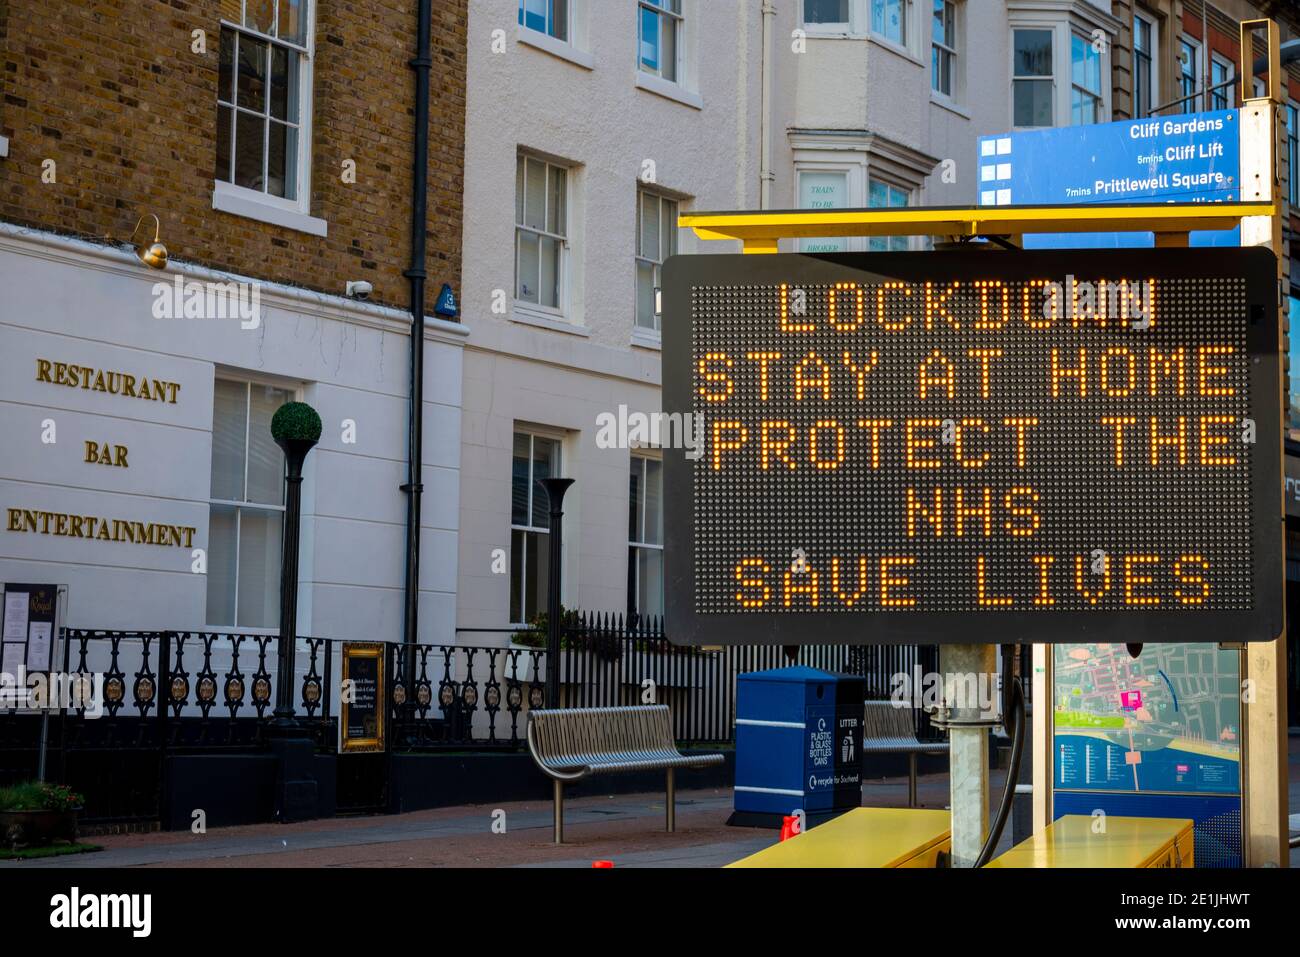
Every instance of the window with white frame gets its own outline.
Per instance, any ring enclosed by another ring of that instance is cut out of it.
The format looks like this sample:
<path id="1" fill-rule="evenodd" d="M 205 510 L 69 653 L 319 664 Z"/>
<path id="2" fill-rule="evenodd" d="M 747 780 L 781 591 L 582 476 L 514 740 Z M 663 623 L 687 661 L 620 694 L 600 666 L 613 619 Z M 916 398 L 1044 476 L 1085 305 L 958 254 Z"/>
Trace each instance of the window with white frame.
<path id="1" fill-rule="evenodd" d="M 850 0 L 802 0 L 803 14 L 803 25 L 825 29 L 841 29 L 848 32 L 850 20 Z"/>
<path id="2" fill-rule="evenodd" d="M 910 196 L 909 191 L 896 185 L 872 178 L 868 185 L 868 204 L 871 208 L 894 207 L 905 207 L 909 205 Z M 891 236 L 889 237 L 872 237 L 867 247 L 872 251 L 905 251 L 909 249 L 909 236 Z"/>
<path id="3" fill-rule="evenodd" d="M 216 379 L 214 392 L 207 578 L 207 622 L 210 627 L 267 629 L 279 626 L 279 591 L 283 513 L 284 455 L 271 437 L 270 424 L 275 411 L 294 396 L 289 390 L 252 382 Z"/>
<path id="4" fill-rule="evenodd" d="M 515 256 L 516 270 L 515 297 L 517 301 L 535 305 L 558 313 L 563 311 L 567 241 L 567 192 L 568 170 L 564 167 L 531 155 L 520 153 L 517 159 Z"/>
<path id="5" fill-rule="evenodd" d="M 631 460 L 629 495 L 629 536 L 627 601 L 629 615 L 658 616 L 663 614 L 663 484 L 661 459 L 633 453 Z"/>
<path id="6" fill-rule="evenodd" d="M 1017 127 L 1044 127 L 1054 125 L 1054 30 L 1044 28 L 1018 28 L 1013 30 L 1013 124 Z"/>
<path id="7" fill-rule="evenodd" d="M 221 22 L 220 35 L 215 180 L 296 205 L 307 199 L 310 149 L 308 95 L 311 85 L 312 38 L 310 28 L 310 0 L 225 0 L 222 6 L 238 19 Z"/>
<path id="8" fill-rule="evenodd" d="M 1179 54 L 1178 97 L 1183 98 L 1179 112 L 1186 113 L 1196 112 L 1200 110 L 1198 91 L 1200 72 L 1200 45 L 1193 40 L 1185 37 L 1180 39 Z"/>
<path id="9" fill-rule="evenodd" d="M 682 36 L 683 27 L 682 0 L 639 0 L 639 24 L 638 65 L 640 70 L 671 82 L 678 82 L 681 53 L 683 49 Z"/>
<path id="10" fill-rule="evenodd" d="M 1134 15 L 1133 36 L 1134 105 L 1134 116 L 1139 118 L 1147 116 L 1153 106 L 1159 105 L 1158 74 L 1156 67 L 1156 51 L 1158 47 L 1158 27 L 1154 20 L 1139 13 Z"/>
<path id="11" fill-rule="evenodd" d="M 510 622 L 516 624 L 527 624 L 540 612 L 545 611 L 549 576 L 549 498 L 540 480 L 558 476 L 560 468 L 561 438 L 529 431 L 515 431 L 513 438 L 511 501 Z"/>
<path id="12" fill-rule="evenodd" d="M 936 92 L 948 97 L 953 97 L 953 70 L 957 52 L 956 19 L 956 3 L 951 0 L 933 0 L 931 73 L 932 89 Z"/>
<path id="13" fill-rule="evenodd" d="M 901 46 L 906 46 L 908 41 L 907 24 L 911 0 L 871 0 L 871 32 Z"/>
<path id="14" fill-rule="evenodd" d="M 1102 68 L 1101 48 L 1092 40 L 1077 33 L 1071 33 L 1071 125 L 1093 124 L 1103 121 Z"/>
<path id="15" fill-rule="evenodd" d="M 663 262 L 676 252 L 678 202 L 642 187 L 637 190 L 636 254 L 635 259 L 636 281 L 636 311 L 635 324 L 638 329 L 660 331 L 660 318 L 655 309 L 655 290 L 661 286 L 661 270 Z"/>
<path id="16" fill-rule="evenodd" d="M 1209 102 L 1208 106 L 1210 110 L 1226 110 L 1235 105 L 1235 97 L 1232 82 L 1234 75 L 1233 65 L 1228 60 L 1212 54 L 1210 62 L 1210 81 L 1208 93 Z"/>
<path id="17" fill-rule="evenodd" d="M 519 0 L 518 21 L 520 25 L 563 42 L 570 42 L 570 0 Z"/>

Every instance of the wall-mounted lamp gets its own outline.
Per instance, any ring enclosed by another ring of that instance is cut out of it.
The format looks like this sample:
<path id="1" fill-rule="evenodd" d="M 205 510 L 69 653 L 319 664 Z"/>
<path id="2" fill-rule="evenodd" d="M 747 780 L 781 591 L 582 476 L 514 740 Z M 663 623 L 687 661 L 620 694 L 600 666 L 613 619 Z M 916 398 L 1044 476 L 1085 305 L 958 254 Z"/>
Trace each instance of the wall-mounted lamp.
<path id="1" fill-rule="evenodd" d="M 135 246 L 137 257 L 148 267 L 160 270 L 166 267 L 168 259 L 168 251 L 165 245 L 160 242 L 160 224 L 157 216 L 153 214 L 145 214 L 154 218 L 155 226 L 155 235 L 152 243 L 142 243 Z M 131 234 L 131 240 L 133 242 L 136 232 L 146 216 L 141 216 Z"/>

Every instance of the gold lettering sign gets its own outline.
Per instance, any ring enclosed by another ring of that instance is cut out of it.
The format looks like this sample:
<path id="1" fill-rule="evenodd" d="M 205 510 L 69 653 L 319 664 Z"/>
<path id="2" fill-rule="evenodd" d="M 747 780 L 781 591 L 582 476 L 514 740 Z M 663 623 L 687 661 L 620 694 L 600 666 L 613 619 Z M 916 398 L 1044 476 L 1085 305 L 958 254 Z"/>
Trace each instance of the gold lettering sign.
<path id="1" fill-rule="evenodd" d="M 36 381 L 52 384 L 132 398 L 172 404 L 176 403 L 180 384 L 156 378 L 100 369 L 94 367 L 36 358 Z"/>
<path id="2" fill-rule="evenodd" d="M 107 518 L 93 516 L 14 508 L 7 508 L 6 530 L 10 531 L 146 545 L 192 548 L 195 527 Z"/>

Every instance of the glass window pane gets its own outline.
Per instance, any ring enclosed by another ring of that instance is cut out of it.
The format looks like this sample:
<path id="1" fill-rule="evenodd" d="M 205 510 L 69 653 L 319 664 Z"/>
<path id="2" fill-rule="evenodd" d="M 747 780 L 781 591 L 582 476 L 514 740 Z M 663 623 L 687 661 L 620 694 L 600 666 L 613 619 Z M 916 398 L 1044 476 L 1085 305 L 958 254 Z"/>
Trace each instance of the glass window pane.
<path id="1" fill-rule="evenodd" d="M 231 180 L 231 138 L 233 119 L 233 108 L 225 106 L 218 106 L 217 113 L 217 144 L 214 173 L 215 179 L 228 182 Z"/>
<path id="2" fill-rule="evenodd" d="M 656 549 L 638 549 L 639 567 L 638 593 L 637 598 L 639 607 L 635 610 L 642 615 L 652 615 L 657 616 L 663 614 L 663 553 Z"/>
<path id="3" fill-rule="evenodd" d="M 668 16 L 661 16 L 662 41 L 661 74 L 663 78 L 675 82 L 677 78 L 676 68 L 677 62 L 677 30 L 678 22 L 675 18 Z"/>
<path id="4" fill-rule="evenodd" d="M 235 185 L 241 186 L 261 191 L 263 187 L 263 145 L 266 121 L 260 116 L 240 111 L 236 115 L 235 168 Z"/>
<path id="5" fill-rule="evenodd" d="M 523 610 L 523 593 L 525 550 L 525 532 L 516 530 L 511 532 L 511 551 L 510 603 L 509 620 L 513 623 L 521 623 L 525 621 Z"/>
<path id="6" fill-rule="evenodd" d="M 540 241 L 539 258 L 539 281 L 540 305 L 559 309 L 560 298 L 561 254 L 560 241 L 552 237 L 542 237 Z"/>
<path id="7" fill-rule="evenodd" d="M 566 229 L 565 192 L 566 188 L 566 171 L 559 167 L 550 166 L 549 171 L 549 188 L 547 194 L 547 220 L 546 227 L 549 232 L 558 235 L 566 235 Z"/>
<path id="8" fill-rule="evenodd" d="M 824 23 L 843 24 L 848 23 L 848 6 L 849 0 L 804 0 L 804 24 L 820 24 Z"/>
<path id="9" fill-rule="evenodd" d="M 305 44 L 304 28 L 304 20 L 302 6 L 303 0 L 278 0 L 279 11 L 276 36 L 301 44 Z"/>
<path id="10" fill-rule="evenodd" d="M 273 46 L 271 57 L 271 67 L 270 112 L 273 117 L 295 123 L 299 121 L 297 100 L 299 71 L 298 54 L 283 47 Z"/>
<path id="11" fill-rule="evenodd" d="M 1014 30 L 1014 49 L 1013 72 L 1015 76 L 1033 76 L 1050 77 L 1052 73 L 1052 30 Z"/>
<path id="12" fill-rule="evenodd" d="M 662 474 L 662 462 L 658 459 L 645 459 L 645 498 L 644 541 L 650 544 L 663 544 Z"/>
<path id="13" fill-rule="evenodd" d="M 530 468 L 530 438 L 527 434 L 515 433 L 513 441 L 512 476 L 512 503 L 511 524 L 516 525 L 527 525 L 529 517 Z"/>
<path id="14" fill-rule="evenodd" d="M 643 459 L 637 456 L 631 456 L 631 461 L 629 487 L 629 524 L 628 537 L 630 542 L 641 542 L 642 517 L 643 513 L 642 505 Z"/>
<path id="15" fill-rule="evenodd" d="M 559 475 L 559 461 L 560 449 L 558 440 L 537 437 L 533 438 L 533 484 L 532 523 L 534 527 L 543 528 L 549 527 L 549 498 L 544 487 L 540 484 L 541 480 Z"/>
<path id="16" fill-rule="evenodd" d="M 1021 127 L 1051 126 L 1053 113 L 1052 104 L 1052 86 L 1050 81 L 1038 80 L 1017 80 L 1014 85 L 1014 126 Z"/>
<path id="17" fill-rule="evenodd" d="M 231 626 L 235 624 L 235 594 L 236 568 L 235 509 L 230 506 L 212 505 L 210 509 L 207 549 L 207 590 L 206 623 L 211 626 Z"/>
<path id="18" fill-rule="evenodd" d="M 271 436 L 271 420 L 275 412 L 292 397 L 287 391 L 269 386 L 253 384 L 250 391 L 248 486 L 247 501 L 272 505 L 283 505 L 284 473 L 284 454 Z"/>
<path id="19" fill-rule="evenodd" d="M 234 91 L 233 85 L 234 79 L 234 69 L 233 64 L 235 53 L 236 40 L 234 31 L 227 29 L 222 29 L 220 39 L 218 88 L 218 100 L 229 103 L 233 103 Z"/>
<path id="20" fill-rule="evenodd" d="M 523 230 L 517 230 L 518 249 L 517 280 L 517 297 L 520 301 L 539 303 L 539 278 L 540 258 L 539 241 L 537 235 Z"/>
<path id="21" fill-rule="evenodd" d="M 662 200 L 661 205 L 662 217 L 660 227 L 660 240 L 661 244 L 660 257 L 661 262 L 677 252 L 677 202 L 669 200 Z"/>
<path id="22" fill-rule="evenodd" d="M 888 204 L 888 188 L 886 184 L 874 180 L 869 183 L 869 207 L 873 208 L 886 207 Z"/>
<path id="23" fill-rule="evenodd" d="M 654 306 L 654 268 L 652 264 L 643 260 L 636 260 L 636 325 L 642 328 L 653 329 L 655 325 Z"/>
<path id="24" fill-rule="evenodd" d="M 529 620 L 542 611 L 546 610 L 549 573 L 549 533 L 527 532 L 525 536 L 526 569 L 525 574 L 525 611 Z"/>
<path id="25" fill-rule="evenodd" d="M 237 55 L 238 72 L 237 83 L 238 106 L 259 112 L 266 112 L 266 77 L 269 46 L 266 42 L 253 40 L 242 35 L 238 38 Z"/>
<path id="26" fill-rule="evenodd" d="M 658 15 L 647 7 L 640 7 L 640 48 L 639 55 L 642 66 L 651 72 L 657 73 L 659 69 L 659 38 Z"/>
<path id="27" fill-rule="evenodd" d="M 641 210 L 640 247 L 645 258 L 655 258 L 659 247 L 659 198 L 647 192 L 641 192 Z"/>
<path id="28" fill-rule="evenodd" d="M 295 198 L 292 180 L 292 175 L 296 162 L 296 129 L 287 127 L 283 124 L 272 120 L 269 124 L 269 138 L 267 156 L 267 194 L 290 199 Z"/>
<path id="29" fill-rule="evenodd" d="M 521 0 L 521 22 L 528 28 L 545 33 L 547 28 L 547 14 L 548 4 L 547 0 Z"/>
<path id="30" fill-rule="evenodd" d="M 275 4 L 274 0 L 245 0 L 245 14 L 244 25 L 264 33 L 271 34 L 274 24 Z"/>
<path id="31" fill-rule="evenodd" d="M 568 0 L 551 0 L 550 21 L 550 34 L 557 39 L 567 42 L 568 38 Z"/>
<path id="32" fill-rule="evenodd" d="M 523 225 L 525 186 L 525 169 L 526 161 L 523 156 L 519 156 L 517 160 L 516 183 L 516 225 Z"/>
<path id="33" fill-rule="evenodd" d="M 269 628 L 279 626 L 281 547 L 283 513 L 241 508 L 239 524 L 239 586 L 236 624 L 240 627 Z"/>
<path id="34" fill-rule="evenodd" d="M 546 164 L 533 158 L 527 158 L 526 163 L 525 212 L 524 224 L 539 231 L 546 229 Z"/>
<path id="35" fill-rule="evenodd" d="M 247 418 L 247 384 L 216 379 L 214 390 L 212 452 L 211 498 L 230 501 L 242 501 L 244 497 L 244 464 Z"/>

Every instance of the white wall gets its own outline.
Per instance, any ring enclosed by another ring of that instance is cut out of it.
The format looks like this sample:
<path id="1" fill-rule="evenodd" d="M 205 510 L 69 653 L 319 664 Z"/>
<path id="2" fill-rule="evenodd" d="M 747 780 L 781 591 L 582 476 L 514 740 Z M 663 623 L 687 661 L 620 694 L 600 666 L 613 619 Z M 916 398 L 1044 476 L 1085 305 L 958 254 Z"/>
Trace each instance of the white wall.
<path id="1" fill-rule="evenodd" d="M 126 252 L 5 226 L 0 233 L 0 286 L 6 290 L 0 325 L 0 517 L 13 507 L 192 526 L 195 547 L 207 549 L 214 376 L 255 379 L 295 390 L 321 414 L 325 430 L 304 471 L 299 633 L 357 640 L 401 639 L 405 498 L 397 487 L 405 481 L 409 325 L 403 313 L 263 283 L 260 327 L 242 330 L 237 319 L 156 319 L 152 313 L 154 283 L 170 283 L 177 272 L 203 280 L 216 274 L 172 264 L 164 274 L 148 270 Z M 189 629 L 206 627 L 206 577 L 192 572 L 191 549 L 8 531 L 0 525 L 0 580 L 52 582 L 69 586 L 67 625 L 92 628 Z M 459 497 L 461 363 L 465 330 L 432 318 L 426 342 L 425 445 L 420 640 L 450 642 L 454 628 Z M 175 405 L 139 400 L 36 381 L 39 358 L 165 379 L 181 384 Z M 116 468 L 83 462 L 83 439 L 128 446 L 128 468 Z M 343 419 L 356 421 L 356 444 L 342 442 Z M 42 443 L 42 421 L 55 421 L 57 442 Z"/>
<path id="2" fill-rule="evenodd" d="M 595 448 L 596 416 L 624 404 L 642 411 L 659 410 L 659 349 L 634 344 L 636 189 L 646 160 L 654 161 L 656 186 L 682 198 L 682 209 L 755 208 L 758 194 L 758 4 L 684 0 L 688 40 L 684 103 L 638 87 L 635 3 L 579 2 L 579 64 L 518 40 L 517 0 L 477 0 L 470 4 L 462 320 L 473 333 L 466 349 L 458 622 L 463 627 L 505 627 L 509 616 L 509 576 L 491 572 L 491 549 L 509 548 L 511 445 L 515 422 L 529 422 L 567 430 L 562 472 L 578 481 L 566 502 L 565 604 L 616 612 L 625 608 L 629 451 Z M 520 147 L 560 159 L 574 166 L 569 182 L 571 255 L 570 326 L 543 328 L 524 323 L 513 310 L 515 162 Z M 495 29 L 505 31 L 505 50 L 494 54 L 490 40 Z M 503 290 L 507 314 L 492 313 L 494 290 Z M 465 633 L 463 643 L 499 641 L 503 636 Z M 698 249 L 690 234 L 681 232 L 678 251 Z"/>

